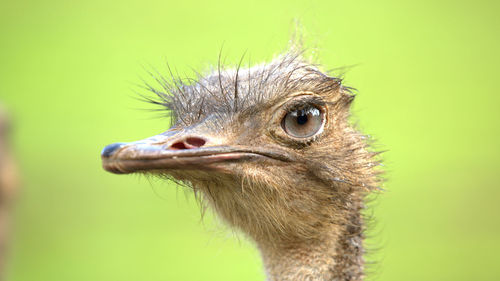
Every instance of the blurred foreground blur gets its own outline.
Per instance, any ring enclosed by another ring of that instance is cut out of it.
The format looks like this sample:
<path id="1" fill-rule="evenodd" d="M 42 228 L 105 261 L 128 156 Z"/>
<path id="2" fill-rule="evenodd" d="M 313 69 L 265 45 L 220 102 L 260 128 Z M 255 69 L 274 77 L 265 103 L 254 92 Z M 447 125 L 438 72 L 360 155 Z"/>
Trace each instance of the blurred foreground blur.
<path id="1" fill-rule="evenodd" d="M 5 111 L 0 105 L 0 280 L 3 280 L 3 268 L 5 263 L 6 253 L 8 243 L 9 223 L 10 211 L 14 195 L 16 191 L 17 181 L 15 166 L 9 150 L 8 136 L 9 130 L 9 121 Z"/>

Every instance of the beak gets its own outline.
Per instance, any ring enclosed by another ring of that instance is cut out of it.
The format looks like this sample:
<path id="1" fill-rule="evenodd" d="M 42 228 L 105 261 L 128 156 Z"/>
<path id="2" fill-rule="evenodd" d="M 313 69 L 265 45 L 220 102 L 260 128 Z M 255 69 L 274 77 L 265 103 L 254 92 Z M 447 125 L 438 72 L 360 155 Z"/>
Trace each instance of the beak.
<path id="1" fill-rule="evenodd" d="M 244 161 L 256 160 L 269 158 L 284 161 L 288 161 L 289 157 L 283 153 L 268 149 L 259 149 L 252 147 L 237 145 L 228 145 L 227 140 L 221 137 L 217 138 L 211 137 L 200 133 L 194 134 L 190 131 L 185 131 L 174 128 L 159 135 L 144 140 L 128 143 L 117 143 L 106 146 L 102 151 L 101 156 L 103 163 L 103 167 L 106 171 L 118 174 L 124 174 L 142 171 L 188 170 L 216 170 L 229 163 Z"/>

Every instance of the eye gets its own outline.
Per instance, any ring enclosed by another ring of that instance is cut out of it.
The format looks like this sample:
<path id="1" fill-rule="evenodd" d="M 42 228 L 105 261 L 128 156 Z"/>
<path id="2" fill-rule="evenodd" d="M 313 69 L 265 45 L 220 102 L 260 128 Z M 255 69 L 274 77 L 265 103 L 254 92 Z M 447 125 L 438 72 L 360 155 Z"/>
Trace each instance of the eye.
<path id="1" fill-rule="evenodd" d="M 323 127 L 324 120 L 323 111 L 316 107 L 312 105 L 308 105 L 302 107 L 296 108 L 288 112 L 282 121 L 282 127 L 286 133 L 293 137 L 300 138 L 305 138 L 310 137 L 314 135 L 320 131 Z"/>

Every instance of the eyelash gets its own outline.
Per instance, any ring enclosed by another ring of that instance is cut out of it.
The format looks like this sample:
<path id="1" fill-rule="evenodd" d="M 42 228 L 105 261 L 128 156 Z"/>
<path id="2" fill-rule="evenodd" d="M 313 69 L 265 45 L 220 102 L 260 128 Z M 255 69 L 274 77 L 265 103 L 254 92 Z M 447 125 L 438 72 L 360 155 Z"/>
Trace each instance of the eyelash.
<path id="1" fill-rule="evenodd" d="M 280 120 L 282 120 L 289 112 L 301 109 L 310 106 L 314 107 L 318 107 L 322 111 L 325 106 L 325 102 L 320 99 L 316 98 L 309 98 L 305 99 L 300 99 L 293 102 L 287 105 L 282 109 L 281 116 Z"/>

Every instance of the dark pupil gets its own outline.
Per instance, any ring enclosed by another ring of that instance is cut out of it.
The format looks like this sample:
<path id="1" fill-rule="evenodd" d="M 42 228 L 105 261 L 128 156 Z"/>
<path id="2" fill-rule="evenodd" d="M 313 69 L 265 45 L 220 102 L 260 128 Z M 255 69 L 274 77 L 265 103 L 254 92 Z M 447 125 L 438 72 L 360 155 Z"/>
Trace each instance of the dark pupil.
<path id="1" fill-rule="evenodd" d="M 297 123 L 300 125 L 304 125 L 308 120 L 308 116 L 306 115 L 302 112 L 300 112 L 300 114 L 297 118 Z"/>

